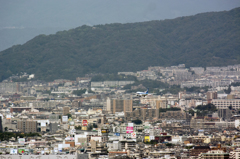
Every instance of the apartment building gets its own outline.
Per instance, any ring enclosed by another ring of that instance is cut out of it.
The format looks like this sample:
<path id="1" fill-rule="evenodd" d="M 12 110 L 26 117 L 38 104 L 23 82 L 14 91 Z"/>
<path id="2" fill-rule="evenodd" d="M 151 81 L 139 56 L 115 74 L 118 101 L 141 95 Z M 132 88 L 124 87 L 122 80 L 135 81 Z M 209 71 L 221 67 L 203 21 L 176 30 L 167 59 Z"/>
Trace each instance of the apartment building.
<path id="1" fill-rule="evenodd" d="M 132 120 L 137 120 L 137 119 L 145 121 L 146 120 L 151 120 L 158 119 L 159 117 L 159 109 L 137 109 L 132 112 L 126 112 L 125 115 L 125 120 L 129 121 Z"/>
<path id="2" fill-rule="evenodd" d="M 69 114 L 70 108 L 68 106 L 64 106 L 66 107 L 63 107 L 63 115 L 65 115 Z"/>
<path id="3" fill-rule="evenodd" d="M 37 121 L 33 121 L 29 120 L 25 121 L 19 121 L 21 120 L 17 121 L 17 128 L 18 128 L 20 132 L 28 133 L 33 132 L 31 133 L 35 132 L 33 133 L 37 132 Z"/>
<path id="4" fill-rule="evenodd" d="M 207 92 L 207 100 L 217 99 L 217 92 Z"/>
<path id="5" fill-rule="evenodd" d="M 160 117 L 158 118 L 163 119 L 169 119 L 184 120 L 190 120 L 191 116 L 185 112 L 183 111 L 169 111 L 165 112 L 161 112 L 160 114 Z"/>
<path id="6" fill-rule="evenodd" d="M 166 100 L 156 100 L 156 109 L 158 109 L 163 108 L 163 109 L 167 108 L 168 101 Z"/>
<path id="7" fill-rule="evenodd" d="M 236 109 L 240 109 L 240 99 L 212 99 L 211 103 L 216 106 L 217 109 L 228 109 L 229 106 L 232 106 L 232 108 L 238 110 Z"/>
<path id="8" fill-rule="evenodd" d="M 107 101 L 107 111 L 112 113 L 115 114 L 115 112 L 132 112 L 133 108 L 133 103 L 132 99 L 112 99 L 108 98 Z"/>

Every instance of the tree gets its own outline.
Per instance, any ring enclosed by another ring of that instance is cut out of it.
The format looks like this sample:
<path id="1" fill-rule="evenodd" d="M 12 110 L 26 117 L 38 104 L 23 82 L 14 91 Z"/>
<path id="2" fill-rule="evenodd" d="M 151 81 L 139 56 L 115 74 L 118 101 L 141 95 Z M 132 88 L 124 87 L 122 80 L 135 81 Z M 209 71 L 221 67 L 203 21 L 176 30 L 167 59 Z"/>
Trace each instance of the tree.
<path id="1" fill-rule="evenodd" d="M 91 131 L 93 128 L 92 124 L 91 126 L 90 124 L 87 128 L 88 131 Z"/>
<path id="2" fill-rule="evenodd" d="M 5 132 L 8 131 L 8 127 L 6 127 L 4 128 Z"/>
<path id="3" fill-rule="evenodd" d="M 77 130 L 81 130 L 81 126 L 79 125 L 80 126 L 75 126 L 76 131 Z"/>
<path id="4" fill-rule="evenodd" d="M 136 119 L 138 120 L 135 120 L 131 121 L 135 124 L 140 125 L 138 124 L 142 124 L 142 120 Z"/>
<path id="5" fill-rule="evenodd" d="M 93 124 L 93 128 L 98 128 L 98 125 L 94 123 Z"/>
<path id="6" fill-rule="evenodd" d="M 227 90 L 226 88 L 224 91 L 226 94 L 230 94 L 231 92 L 231 85 L 229 85 Z"/>
<path id="7" fill-rule="evenodd" d="M 189 115 L 190 113 L 193 117 L 195 112 L 193 109 L 191 109 L 187 112 L 189 112 Z"/>
<path id="8" fill-rule="evenodd" d="M 195 108 L 197 111 L 197 115 L 200 116 L 204 116 L 210 113 L 216 112 L 217 110 L 216 106 L 211 103 L 210 103 L 206 105 L 200 105 Z"/>
<path id="9" fill-rule="evenodd" d="M 81 89 L 83 90 L 75 90 L 71 93 L 76 95 L 79 96 L 80 96 L 86 92 L 86 89 Z"/>
<path id="10" fill-rule="evenodd" d="M 67 114 L 68 118 L 72 117 L 73 116 L 69 113 Z"/>

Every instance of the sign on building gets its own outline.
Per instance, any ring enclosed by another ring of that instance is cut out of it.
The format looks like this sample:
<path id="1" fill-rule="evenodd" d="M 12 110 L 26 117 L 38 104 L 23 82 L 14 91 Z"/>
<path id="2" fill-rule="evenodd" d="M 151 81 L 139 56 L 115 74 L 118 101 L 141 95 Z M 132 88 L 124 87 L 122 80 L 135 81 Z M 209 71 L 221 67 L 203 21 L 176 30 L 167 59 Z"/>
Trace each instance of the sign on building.
<path id="1" fill-rule="evenodd" d="M 101 133 L 109 133 L 109 130 L 107 129 L 103 129 L 102 128 Z"/>
<path id="2" fill-rule="evenodd" d="M 136 133 L 134 132 L 132 133 L 131 134 L 131 138 L 136 138 Z"/>
<path id="3" fill-rule="evenodd" d="M 25 143 L 25 138 L 19 138 L 18 140 L 19 144 L 24 145 Z"/>
<path id="4" fill-rule="evenodd" d="M 133 123 L 128 123 L 128 126 L 133 127 Z"/>
<path id="5" fill-rule="evenodd" d="M 131 133 L 127 133 L 129 134 L 126 134 L 126 138 L 131 138 Z"/>
<path id="6" fill-rule="evenodd" d="M 11 119 L 11 114 L 7 115 L 6 114 L 6 119 Z"/>
<path id="7" fill-rule="evenodd" d="M 25 149 L 18 149 L 18 152 L 19 154 L 23 154 L 25 151 Z"/>
<path id="8" fill-rule="evenodd" d="M 116 136 L 120 136 L 120 133 L 115 133 Z"/>
<path id="9" fill-rule="evenodd" d="M 155 136 L 150 136 L 150 141 L 153 140 L 155 140 Z"/>
<path id="10" fill-rule="evenodd" d="M 126 133 L 132 133 L 133 131 L 133 127 L 131 126 L 127 126 L 126 129 Z"/>
<path id="11" fill-rule="evenodd" d="M 68 122 L 68 116 L 62 116 L 62 122 Z"/>
<path id="12" fill-rule="evenodd" d="M 18 152 L 18 150 L 16 149 L 11 148 L 10 150 L 10 154 L 16 155 Z"/>
<path id="13" fill-rule="evenodd" d="M 86 120 L 82 120 L 82 126 L 87 126 L 88 125 L 88 121 Z"/>

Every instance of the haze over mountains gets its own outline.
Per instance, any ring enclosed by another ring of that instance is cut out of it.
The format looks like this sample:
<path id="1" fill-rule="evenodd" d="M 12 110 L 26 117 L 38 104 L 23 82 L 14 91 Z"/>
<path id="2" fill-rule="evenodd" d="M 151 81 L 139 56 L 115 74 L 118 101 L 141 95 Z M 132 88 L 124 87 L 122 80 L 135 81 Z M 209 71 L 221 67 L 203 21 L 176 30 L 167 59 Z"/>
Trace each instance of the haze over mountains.
<path id="1" fill-rule="evenodd" d="M 194 15 L 198 13 L 229 10 L 240 6 L 240 0 L 198 0 L 194 1 L 190 0 L 183 0 L 179 1 L 173 0 L 127 0 L 116 1 L 108 0 L 73 0 L 69 1 L 63 0 L 43 0 L 39 1 L 29 0 L 20 0 L 22 1 L 14 0 L 8 1 L 4 0 L 0 0 L 0 51 L 8 48 L 14 45 L 22 44 L 40 34 L 53 34 L 59 31 L 66 30 L 78 27 L 82 25 L 87 25 L 91 26 L 100 24 L 121 23 L 126 23 L 141 22 L 155 20 L 173 19 L 174 18 L 184 16 Z"/>
<path id="2" fill-rule="evenodd" d="M 240 7 L 229 11 L 217 12 L 199 14 L 194 16 L 182 17 L 170 20 L 153 21 L 137 23 L 119 24 L 120 23 L 102 25 L 90 26 L 85 25 L 68 31 L 62 31 L 52 35 L 40 35 L 29 41 L 26 44 L 14 46 L 4 51 L 0 52 L 0 79 L 2 80 L 13 74 L 21 72 L 34 73 L 38 79 L 51 80 L 58 78 L 74 79 L 75 77 L 82 76 L 87 73 L 115 73 L 119 71 L 135 71 L 145 69 L 149 66 L 170 66 L 185 63 L 187 67 L 192 66 L 220 66 L 240 63 Z"/>

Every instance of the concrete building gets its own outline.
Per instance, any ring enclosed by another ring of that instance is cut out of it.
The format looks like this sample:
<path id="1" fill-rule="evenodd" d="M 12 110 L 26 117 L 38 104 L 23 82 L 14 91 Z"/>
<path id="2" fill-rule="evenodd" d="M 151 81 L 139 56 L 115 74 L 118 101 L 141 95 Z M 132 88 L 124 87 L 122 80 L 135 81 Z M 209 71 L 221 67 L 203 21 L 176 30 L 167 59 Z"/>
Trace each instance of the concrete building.
<path id="1" fill-rule="evenodd" d="M 166 100 L 156 100 L 156 109 L 160 109 L 161 108 L 166 109 L 167 107 L 168 101 Z"/>
<path id="2" fill-rule="evenodd" d="M 137 119 L 145 121 L 146 120 L 151 120 L 158 119 L 159 117 L 159 109 L 137 109 L 132 112 L 126 112 L 125 115 L 125 120 L 129 121 L 132 120 L 137 120 Z"/>
<path id="3" fill-rule="evenodd" d="M 112 113 L 115 114 L 115 112 L 132 112 L 133 106 L 133 104 L 132 99 L 112 99 L 108 98 L 107 101 L 107 111 Z"/>
<path id="4" fill-rule="evenodd" d="M 82 102 L 80 101 L 83 99 L 75 99 L 72 103 L 72 107 L 79 108 L 82 106 Z"/>
<path id="5" fill-rule="evenodd" d="M 216 106 L 217 109 L 228 109 L 231 104 L 232 108 L 237 110 L 240 109 L 240 99 L 213 99 L 211 102 L 212 104 Z"/>
<path id="6" fill-rule="evenodd" d="M 190 120 L 191 116 L 185 112 L 183 111 L 168 111 L 166 112 L 160 112 L 160 114 L 159 118 L 162 119 L 169 119 L 184 120 Z"/>
<path id="7" fill-rule="evenodd" d="M 54 133 L 58 130 L 58 123 L 50 123 L 49 126 L 49 132 Z"/>
<path id="8" fill-rule="evenodd" d="M 224 119 L 229 120 L 230 119 L 232 115 L 232 111 L 231 110 L 227 108 L 228 109 L 218 109 L 218 117 L 223 119 L 226 120 Z"/>
<path id="9" fill-rule="evenodd" d="M 212 150 L 210 151 L 209 151 L 205 153 L 201 153 L 198 158 L 205 159 L 228 159 L 229 157 L 229 153 L 227 153 L 221 150 Z"/>
<path id="10" fill-rule="evenodd" d="M 33 132 L 31 133 L 37 132 L 37 121 L 34 121 L 28 120 L 26 121 L 17 121 L 17 128 L 18 128 L 20 132 L 28 133 Z"/>
<path id="11" fill-rule="evenodd" d="M 65 115 L 69 114 L 70 108 L 68 106 L 64 106 L 66 107 L 63 107 L 63 115 Z"/>
<path id="12" fill-rule="evenodd" d="M 207 100 L 217 99 L 217 92 L 207 92 Z"/>
<path id="13" fill-rule="evenodd" d="M 240 150 L 238 147 L 237 149 L 230 152 L 230 154 L 229 158 L 232 159 L 239 159 L 240 157 Z"/>
<path id="14" fill-rule="evenodd" d="M 106 153 L 107 155 L 107 148 L 103 143 L 99 143 L 98 141 L 91 140 L 90 143 L 91 144 L 87 147 L 86 152 L 94 152 L 92 153 L 97 152 Z"/>

